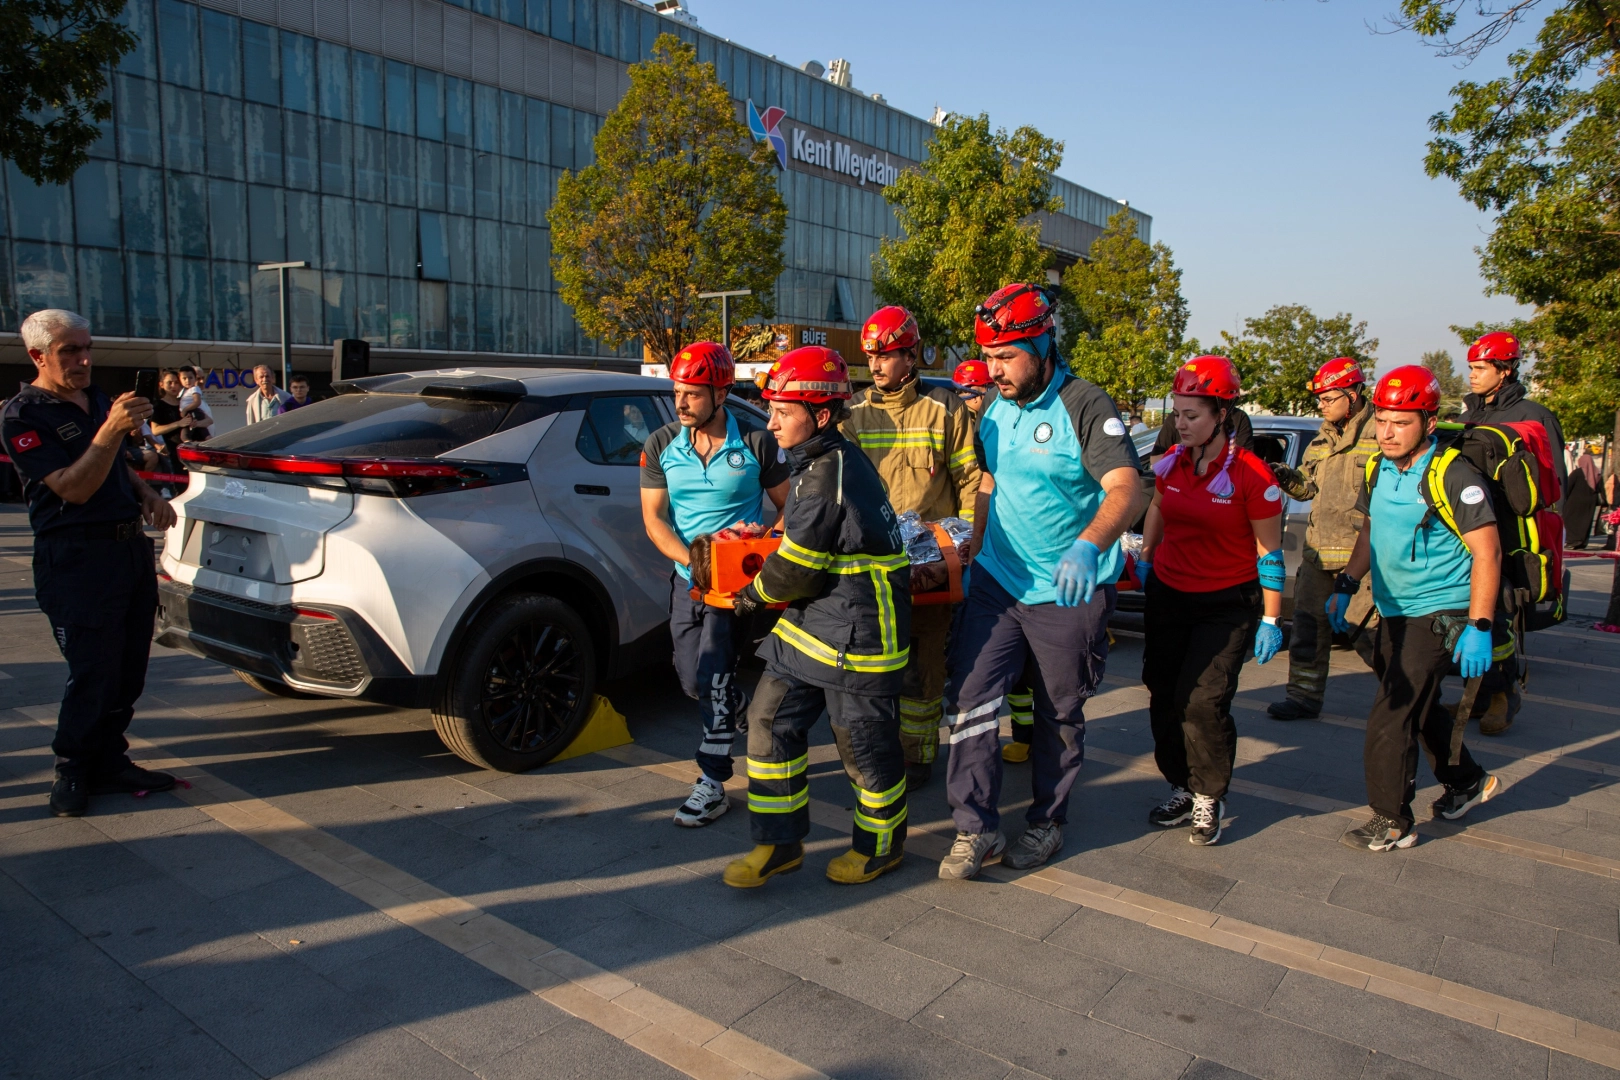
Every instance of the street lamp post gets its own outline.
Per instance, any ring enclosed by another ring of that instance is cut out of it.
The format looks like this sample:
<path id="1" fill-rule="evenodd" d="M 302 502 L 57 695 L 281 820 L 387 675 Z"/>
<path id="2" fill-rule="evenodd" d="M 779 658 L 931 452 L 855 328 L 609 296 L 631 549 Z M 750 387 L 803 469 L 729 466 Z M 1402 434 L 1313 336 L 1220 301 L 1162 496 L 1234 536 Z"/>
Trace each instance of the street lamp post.
<path id="1" fill-rule="evenodd" d="M 256 268 L 260 271 L 276 271 L 278 275 L 278 287 L 281 339 L 281 385 L 284 389 L 290 382 L 291 349 L 290 334 L 290 296 L 288 288 L 288 270 L 305 268 L 309 265 L 305 260 L 284 262 L 259 264 Z"/>
<path id="2" fill-rule="evenodd" d="M 735 290 L 698 293 L 698 298 L 704 299 L 719 298 L 722 303 L 722 334 L 724 347 L 730 352 L 729 298 L 736 296 L 747 296 L 752 294 L 752 289 L 740 289 Z"/>

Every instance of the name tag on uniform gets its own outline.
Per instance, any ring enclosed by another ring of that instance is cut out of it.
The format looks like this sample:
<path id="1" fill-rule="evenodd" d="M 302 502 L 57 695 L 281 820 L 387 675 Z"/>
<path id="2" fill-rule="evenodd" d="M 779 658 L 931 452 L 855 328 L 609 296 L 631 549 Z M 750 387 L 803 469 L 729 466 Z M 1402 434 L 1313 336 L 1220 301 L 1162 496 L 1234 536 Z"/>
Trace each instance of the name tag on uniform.
<path id="1" fill-rule="evenodd" d="M 82 430 L 78 424 L 71 421 L 55 429 L 58 436 L 64 440 L 70 440 L 82 435 Z"/>

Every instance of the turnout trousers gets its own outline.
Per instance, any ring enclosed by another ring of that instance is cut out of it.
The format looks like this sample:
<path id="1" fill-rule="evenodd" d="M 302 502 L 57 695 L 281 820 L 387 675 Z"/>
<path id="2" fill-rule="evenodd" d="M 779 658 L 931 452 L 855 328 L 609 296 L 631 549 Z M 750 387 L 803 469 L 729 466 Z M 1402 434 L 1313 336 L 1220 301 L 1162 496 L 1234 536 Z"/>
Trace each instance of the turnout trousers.
<path id="1" fill-rule="evenodd" d="M 1244 660 L 1250 655 L 1263 608 L 1259 580 L 1203 594 L 1175 590 L 1150 573 L 1145 590 L 1145 641 L 1142 679 L 1150 693 L 1149 711 L 1157 764 L 1166 780 L 1176 787 L 1219 799 L 1226 796 L 1235 760 L 1237 733 L 1230 712 Z"/>
<path id="2" fill-rule="evenodd" d="M 757 844 L 787 844 L 802 841 L 809 831 L 808 735 L 824 710 L 828 713 L 840 756 L 856 795 L 852 840 L 854 851 L 869 858 L 903 850 L 907 812 L 905 763 L 900 744 L 898 697 L 853 693 L 820 687 L 769 666 L 757 685 L 748 713 L 747 770 L 751 836 Z"/>
<path id="3" fill-rule="evenodd" d="M 952 624 L 952 609 L 947 605 L 912 607 L 910 651 L 899 702 L 901 743 L 907 763 L 932 763 L 936 758 L 939 730 L 943 717 L 943 697 L 946 675 L 946 647 Z"/>
<path id="4" fill-rule="evenodd" d="M 1106 621 L 1117 594 L 1112 586 L 1098 586 L 1090 603 L 1066 609 L 1053 603 L 1029 605 L 1016 601 L 989 573 L 976 574 L 952 649 L 946 703 L 950 753 L 947 769 L 947 791 L 958 831 L 975 835 L 1000 828 L 999 801 L 1003 767 L 999 737 L 999 716 L 1010 694 L 1023 683 L 1027 667 L 1033 702 L 1031 754 L 1033 801 L 1026 815 L 1028 823 L 1065 822 L 1070 794 L 1082 767 L 1084 752 L 1084 703 L 1102 681 L 1107 657 Z"/>
<path id="5" fill-rule="evenodd" d="M 1447 787 L 1470 787 L 1485 774 L 1461 741 L 1468 717 L 1456 717 L 1439 705 L 1442 679 L 1453 670 L 1453 661 L 1433 623 L 1433 615 L 1407 617 L 1393 616 L 1381 619 L 1376 641 L 1375 670 L 1380 685 L 1367 720 L 1363 765 L 1370 808 L 1409 829 L 1415 821 L 1412 810 L 1420 740 L 1436 778 Z M 1466 610 L 1446 613 L 1467 616 Z"/>
<path id="6" fill-rule="evenodd" d="M 152 542 L 141 533 L 128 540 L 57 538 L 48 534 L 36 539 L 33 563 L 37 600 L 69 669 L 60 707 L 53 746 L 59 772 L 87 777 L 115 774 L 128 765 L 126 732 L 144 687 L 157 603 L 157 589 Z"/>
<path id="7" fill-rule="evenodd" d="M 698 702 L 703 734 L 694 758 L 705 776 L 722 784 L 734 775 L 733 749 L 738 717 L 743 715 L 747 700 L 737 683 L 738 655 L 736 645 L 740 620 L 729 610 L 711 607 L 690 597 L 690 585 L 678 574 L 672 574 L 671 625 L 674 665 L 683 691 Z"/>
<path id="8" fill-rule="evenodd" d="M 1308 560 L 1302 560 L 1297 570 L 1289 652 L 1289 676 L 1285 692 L 1288 698 L 1316 709 L 1321 708 L 1329 675 L 1333 633 L 1324 610 L 1339 571 L 1324 570 Z M 1355 638 L 1354 648 L 1369 667 L 1373 666 L 1373 643 L 1377 621 L 1375 616 Z M 1352 627 L 1359 625 L 1371 606 L 1370 589 L 1364 589 L 1352 596 L 1347 618 Z"/>

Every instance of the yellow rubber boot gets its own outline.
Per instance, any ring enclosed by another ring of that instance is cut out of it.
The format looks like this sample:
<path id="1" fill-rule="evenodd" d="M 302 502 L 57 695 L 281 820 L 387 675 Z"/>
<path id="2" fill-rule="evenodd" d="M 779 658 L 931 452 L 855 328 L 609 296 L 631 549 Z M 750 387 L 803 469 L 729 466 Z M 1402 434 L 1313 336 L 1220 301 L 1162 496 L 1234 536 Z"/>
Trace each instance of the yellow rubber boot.
<path id="1" fill-rule="evenodd" d="M 1013 741 L 1003 745 L 1001 750 L 1003 761 L 1010 763 L 1022 763 L 1028 761 L 1030 754 L 1030 744 Z"/>
<path id="2" fill-rule="evenodd" d="M 797 871 L 803 864 L 803 843 L 778 845 L 759 844 L 748 855 L 729 864 L 723 875 L 723 883 L 736 888 L 754 888 L 762 885 L 773 876 Z"/>
<path id="3" fill-rule="evenodd" d="M 828 880 L 840 884 L 858 884 L 873 880 L 884 873 L 899 867 L 903 861 L 903 851 L 895 850 L 884 856 L 867 857 L 852 849 L 830 861 L 826 873 Z"/>

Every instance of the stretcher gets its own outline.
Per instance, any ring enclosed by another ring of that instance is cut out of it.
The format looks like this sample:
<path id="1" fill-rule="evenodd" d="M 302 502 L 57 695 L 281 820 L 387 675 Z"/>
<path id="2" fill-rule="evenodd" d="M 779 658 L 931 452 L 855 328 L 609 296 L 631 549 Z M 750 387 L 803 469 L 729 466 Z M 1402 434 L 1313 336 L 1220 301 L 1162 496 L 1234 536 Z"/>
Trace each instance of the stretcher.
<path id="1" fill-rule="evenodd" d="M 693 586 L 691 597 L 713 607 L 727 609 L 733 608 L 735 595 L 748 585 L 763 567 L 765 558 L 780 546 L 780 536 L 774 535 L 756 539 L 714 540 L 711 545 L 711 587 L 706 593 Z M 962 563 L 955 544 L 943 527 L 930 521 L 927 525 L 934 534 L 947 571 L 947 582 L 942 588 L 912 594 L 912 605 L 936 605 L 957 603 L 963 599 Z M 766 605 L 775 609 L 786 608 L 786 603 Z"/>

